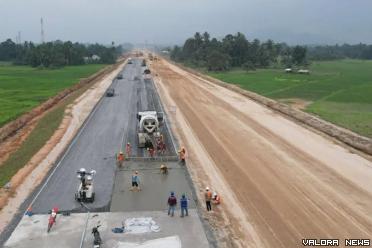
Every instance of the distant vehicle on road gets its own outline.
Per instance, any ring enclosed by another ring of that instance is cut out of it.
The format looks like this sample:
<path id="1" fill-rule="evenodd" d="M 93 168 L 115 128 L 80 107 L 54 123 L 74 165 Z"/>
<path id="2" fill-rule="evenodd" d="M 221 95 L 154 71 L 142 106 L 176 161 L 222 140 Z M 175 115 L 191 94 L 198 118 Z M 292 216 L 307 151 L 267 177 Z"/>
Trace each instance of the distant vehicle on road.
<path id="1" fill-rule="evenodd" d="M 109 88 L 106 92 L 106 96 L 109 97 L 113 97 L 115 94 L 115 89 L 113 88 Z"/>
<path id="2" fill-rule="evenodd" d="M 132 59 L 128 59 L 128 64 L 133 64 L 133 63 Z"/>
<path id="3" fill-rule="evenodd" d="M 299 72 L 297 73 L 302 74 L 310 74 L 310 71 L 305 69 L 301 69 L 297 71 Z"/>
<path id="4" fill-rule="evenodd" d="M 117 79 L 123 79 L 123 75 L 121 73 L 117 75 Z"/>
<path id="5" fill-rule="evenodd" d="M 144 59 L 143 58 L 141 66 L 144 67 L 146 66 L 146 60 Z"/>

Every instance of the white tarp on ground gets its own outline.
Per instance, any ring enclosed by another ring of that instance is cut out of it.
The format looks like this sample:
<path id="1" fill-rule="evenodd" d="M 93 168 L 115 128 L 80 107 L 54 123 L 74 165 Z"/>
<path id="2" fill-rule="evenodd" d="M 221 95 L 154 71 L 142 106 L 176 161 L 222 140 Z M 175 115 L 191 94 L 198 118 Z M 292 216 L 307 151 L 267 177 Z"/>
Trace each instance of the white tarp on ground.
<path id="1" fill-rule="evenodd" d="M 159 232 L 160 228 L 156 223 L 151 217 L 142 217 L 138 218 L 129 218 L 125 220 L 125 229 L 124 233 L 129 233 L 138 234 L 150 232 Z"/>
<path id="2" fill-rule="evenodd" d="M 179 237 L 177 236 L 171 236 L 169 237 L 161 238 L 147 241 L 143 243 L 134 243 L 124 242 L 120 242 L 113 248 L 182 248 L 181 241 Z"/>

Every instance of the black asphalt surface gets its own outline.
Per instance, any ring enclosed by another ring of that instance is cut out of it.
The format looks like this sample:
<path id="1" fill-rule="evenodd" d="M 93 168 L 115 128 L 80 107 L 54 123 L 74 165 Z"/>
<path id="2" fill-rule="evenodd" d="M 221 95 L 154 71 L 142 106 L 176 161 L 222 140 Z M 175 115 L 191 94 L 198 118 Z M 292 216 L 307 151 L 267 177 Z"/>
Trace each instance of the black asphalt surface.
<path id="1" fill-rule="evenodd" d="M 111 86 L 115 88 L 115 97 L 103 97 L 97 106 L 96 110 L 90 117 L 80 135 L 76 137 L 75 141 L 60 162 L 60 164 L 46 186 L 38 196 L 33 205 L 33 212 L 38 213 L 46 213 L 54 206 L 58 206 L 61 211 L 85 211 L 78 202 L 75 201 L 74 196 L 79 183 L 76 173 L 82 167 L 88 170 L 96 170 L 96 175 L 94 177 L 94 185 L 96 197 L 95 202 L 86 204 L 91 210 L 100 211 L 108 211 L 110 208 L 110 204 L 113 188 L 116 167 L 115 160 L 115 154 L 121 149 L 125 150 L 125 144 L 129 141 L 132 145 L 132 154 L 135 156 L 148 156 L 142 149 L 137 149 L 137 128 L 138 122 L 136 115 L 138 111 L 151 110 L 161 111 L 161 105 L 153 84 L 152 80 L 144 80 L 142 74 L 144 67 L 141 67 L 141 61 L 137 59 L 133 59 L 133 64 L 126 65 L 122 72 L 123 79 L 115 80 Z M 169 132 L 166 125 L 162 125 L 162 131 L 167 144 L 167 155 L 174 155 L 176 154 L 172 144 Z"/>

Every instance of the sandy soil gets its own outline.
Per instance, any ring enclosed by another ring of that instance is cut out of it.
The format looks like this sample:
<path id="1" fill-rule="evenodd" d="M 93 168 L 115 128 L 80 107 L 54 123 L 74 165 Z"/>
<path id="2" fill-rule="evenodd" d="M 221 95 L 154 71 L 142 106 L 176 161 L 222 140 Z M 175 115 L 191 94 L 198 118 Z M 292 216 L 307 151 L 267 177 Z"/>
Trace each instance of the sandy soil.
<path id="1" fill-rule="evenodd" d="M 286 99 L 280 99 L 280 102 L 282 102 L 289 105 L 294 108 L 297 109 L 301 110 L 305 110 L 307 106 L 308 106 L 313 102 L 297 98 L 288 98 Z"/>
<path id="2" fill-rule="evenodd" d="M 66 110 L 64 118 L 60 126 L 50 139 L 39 152 L 35 154 L 25 167 L 20 170 L 11 180 L 12 188 L 19 184 L 21 185 L 16 189 L 14 197 L 7 199 L 3 196 L 3 200 L 7 200 L 7 205 L 0 211 L 0 233 L 10 221 L 22 203 L 34 189 L 44 178 L 49 170 L 57 160 L 60 155 L 66 148 L 78 131 L 81 126 L 89 115 L 93 108 L 110 85 L 115 76 L 121 71 L 124 63 L 96 83 L 70 105 Z"/>
<path id="3" fill-rule="evenodd" d="M 159 77 L 155 77 L 156 83 L 167 109 L 173 109 L 172 119 L 173 127 L 177 126 L 177 132 L 181 142 L 185 144 L 189 152 L 188 165 L 200 191 L 207 185 L 221 193 L 223 203 L 220 209 L 207 216 L 216 230 L 222 246 L 231 247 L 226 238 L 231 234 L 235 245 L 243 247 L 300 247 L 303 238 L 370 238 L 372 234 L 372 162 L 297 124 L 243 96 L 191 74 L 165 61 L 154 62 L 152 68 Z"/>

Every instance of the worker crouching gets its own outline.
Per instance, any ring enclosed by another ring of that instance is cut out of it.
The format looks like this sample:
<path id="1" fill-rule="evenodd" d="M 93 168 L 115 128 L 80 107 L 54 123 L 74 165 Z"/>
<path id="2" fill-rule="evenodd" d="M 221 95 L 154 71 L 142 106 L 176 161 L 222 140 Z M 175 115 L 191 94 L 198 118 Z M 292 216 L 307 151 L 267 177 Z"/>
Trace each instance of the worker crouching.
<path id="1" fill-rule="evenodd" d="M 160 167 L 160 173 L 165 175 L 168 174 L 168 167 L 166 165 L 162 164 Z"/>
<path id="2" fill-rule="evenodd" d="M 215 192 L 214 191 L 212 198 L 212 203 L 215 205 L 219 205 L 221 203 L 221 199 L 219 195 Z"/>

